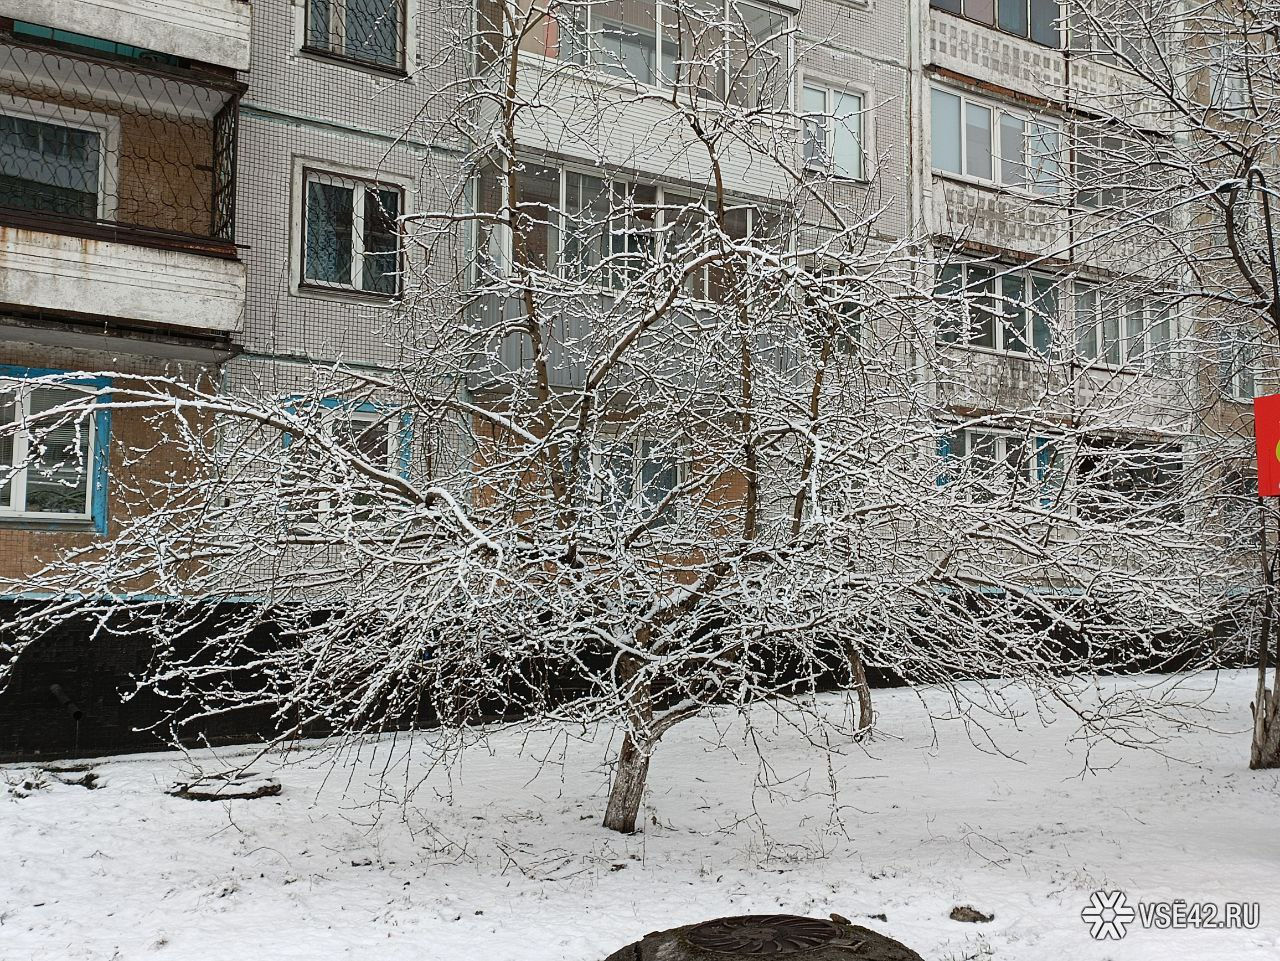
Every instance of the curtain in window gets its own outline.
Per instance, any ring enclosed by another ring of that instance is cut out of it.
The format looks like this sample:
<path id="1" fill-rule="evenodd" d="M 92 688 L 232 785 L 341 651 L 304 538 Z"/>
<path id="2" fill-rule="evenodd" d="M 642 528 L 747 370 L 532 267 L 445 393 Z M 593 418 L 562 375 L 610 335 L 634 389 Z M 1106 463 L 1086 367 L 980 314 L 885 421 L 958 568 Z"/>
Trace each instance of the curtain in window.
<path id="1" fill-rule="evenodd" d="M 85 514 L 87 509 L 90 428 L 88 422 L 72 420 L 49 428 L 44 426 L 33 427 L 29 442 L 26 488 L 26 510 L 31 512 L 73 514 Z M 30 394 L 30 412 L 34 417 L 69 401 L 67 391 L 55 388 L 36 388 Z"/>
<path id="2" fill-rule="evenodd" d="M 305 220 L 305 279 L 347 285 L 353 284 L 352 265 L 354 217 L 354 192 L 351 187 L 312 180 L 307 182 L 307 196 Z"/>

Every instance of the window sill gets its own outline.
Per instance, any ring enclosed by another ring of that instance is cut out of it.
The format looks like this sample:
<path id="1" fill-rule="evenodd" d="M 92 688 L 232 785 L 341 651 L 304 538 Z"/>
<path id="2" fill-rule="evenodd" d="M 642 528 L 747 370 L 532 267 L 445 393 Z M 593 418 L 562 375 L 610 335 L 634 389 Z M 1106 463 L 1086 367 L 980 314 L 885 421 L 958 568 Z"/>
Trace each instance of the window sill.
<path id="1" fill-rule="evenodd" d="M 23 513 L 21 514 L 0 514 L 0 530 L 32 530 L 52 532 L 60 531 L 93 533 L 97 531 L 96 523 L 92 517 L 77 518 L 44 516 L 37 513 Z"/>
<path id="2" fill-rule="evenodd" d="M 306 58 L 333 65 L 337 65 L 399 79 L 406 79 L 409 75 L 403 65 L 394 66 L 336 53 L 320 48 L 303 45 L 298 52 Z"/>
<path id="3" fill-rule="evenodd" d="M 348 303 L 364 303 L 372 306 L 389 307 L 401 297 L 401 293 L 383 294 L 355 289 L 304 282 L 298 284 L 295 292 L 297 296 L 310 299 L 327 300 Z"/>

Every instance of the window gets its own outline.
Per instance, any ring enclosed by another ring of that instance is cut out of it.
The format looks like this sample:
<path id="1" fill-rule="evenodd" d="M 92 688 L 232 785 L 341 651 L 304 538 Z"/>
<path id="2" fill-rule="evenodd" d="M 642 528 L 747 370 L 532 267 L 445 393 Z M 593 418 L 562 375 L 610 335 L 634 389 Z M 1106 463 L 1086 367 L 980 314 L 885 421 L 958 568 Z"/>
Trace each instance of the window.
<path id="1" fill-rule="evenodd" d="M 19 378 L 0 377 L 0 517 L 27 517 L 46 520 L 94 520 L 98 529 L 105 533 L 106 442 L 109 431 L 109 413 L 103 409 L 85 416 L 82 409 L 59 412 L 60 406 L 71 405 L 84 395 L 70 388 L 26 383 L 26 379 L 41 372 L 22 371 Z M 89 386 L 105 386 L 107 382 L 95 380 Z"/>
<path id="2" fill-rule="evenodd" d="M 518 243 L 524 254 L 523 266 L 604 288 L 624 289 L 653 267 L 678 268 L 701 253 L 708 237 L 705 231 L 711 215 L 709 205 L 689 187 L 682 190 L 616 178 L 605 178 L 582 171 L 521 162 L 517 174 L 519 239 L 506 229 L 491 230 L 475 243 L 486 255 L 485 266 L 514 265 Z M 780 243 L 781 223 L 776 216 L 750 205 L 730 201 L 723 226 L 731 240 L 753 237 L 770 244 Z M 690 297 L 703 301 L 715 300 L 723 291 L 724 278 L 717 268 L 706 264 L 683 277 L 683 287 Z M 507 184 L 495 165 L 481 170 L 475 191 L 481 212 L 498 213 Z"/>
<path id="3" fill-rule="evenodd" d="M 1051 276 L 981 263 L 958 262 L 945 264 L 939 270 L 936 294 L 945 312 L 938 328 L 938 340 L 944 343 L 1048 356 L 1052 350 L 1059 309 L 1058 283 Z"/>
<path id="4" fill-rule="evenodd" d="M 829 172 L 838 177 L 863 180 L 862 120 L 863 98 L 858 94 L 806 85 L 803 90 L 804 136 L 804 158 L 806 167 Z"/>
<path id="5" fill-rule="evenodd" d="M 1128 64 L 1161 63 L 1167 29 L 1166 16 L 1170 6 L 1160 0 L 1096 0 L 1091 5 L 1074 4 L 1071 16 L 1071 50 L 1078 52 L 1092 52 L 1095 60 L 1120 66 Z"/>
<path id="6" fill-rule="evenodd" d="M 404 66 L 404 19 L 403 0 L 307 0 L 306 15 L 306 48 L 378 66 L 399 69 Z"/>
<path id="7" fill-rule="evenodd" d="M 1152 368 L 1166 372 L 1170 369 L 1173 331 L 1172 309 L 1168 306 L 1149 302 L 1141 298 L 1123 296 L 1086 284 L 1076 284 L 1075 296 L 1076 344 L 1078 357 L 1085 362 L 1099 362 L 1112 367 Z"/>
<path id="8" fill-rule="evenodd" d="M 1043 507 L 1053 504 L 1062 485 L 1062 465 L 1057 442 L 1054 438 L 991 430 L 963 429 L 943 436 L 938 443 L 943 463 L 939 484 L 963 484 L 966 498 L 976 503 L 1003 501 L 1028 503 L 1039 502 Z"/>
<path id="9" fill-rule="evenodd" d="M 407 474 L 410 445 L 408 416 L 394 410 L 367 403 L 355 405 L 332 398 L 324 398 L 314 409 L 303 413 L 314 417 L 318 435 L 314 443 L 287 435 L 284 439 L 292 478 L 287 490 L 291 497 L 284 509 L 294 526 L 312 526 L 341 514 L 360 521 L 371 520 L 380 495 L 378 483 L 363 473 L 344 464 L 343 458 L 327 448 L 330 443 L 378 470 L 403 476 Z"/>
<path id="10" fill-rule="evenodd" d="M 1163 517 L 1178 517 L 1182 511 L 1178 499 L 1183 467 L 1181 449 L 1174 445 L 1106 438 L 1089 440 L 1081 449 L 1078 457 L 1079 511 L 1082 516 L 1104 521 L 1127 519 L 1149 515 Z"/>
<path id="11" fill-rule="evenodd" d="M 678 4 L 649 0 L 597 0 L 591 3 L 560 6 L 550 0 L 516 0 L 520 16 L 529 15 L 530 28 L 520 39 L 521 48 L 540 55 L 593 66 L 609 74 L 647 85 L 666 85 L 751 108 L 782 108 L 789 103 L 791 55 L 788 14 L 765 5 L 745 0 L 686 0 Z"/>
<path id="12" fill-rule="evenodd" d="M 402 213 L 402 194 L 400 188 L 309 171 L 304 176 L 305 202 L 302 257 L 303 263 L 302 283 L 306 285 L 390 296 L 400 292 L 401 250 L 398 220 Z"/>
<path id="13" fill-rule="evenodd" d="M 1260 356 L 1259 337 L 1249 329 L 1235 328 L 1224 328 L 1219 333 L 1219 360 L 1218 365 L 1220 389 L 1225 396 L 1237 400 L 1250 400 L 1254 398 L 1256 389 L 1255 374 Z"/>
<path id="14" fill-rule="evenodd" d="M 1030 190 L 1048 196 L 1058 191 L 1061 176 L 1060 161 L 1060 129 L 1057 123 L 935 87 L 932 91 L 932 163 L 935 170 Z"/>
<path id="15" fill-rule="evenodd" d="M 86 117 L 86 122 L 69 123 L 13 112 L 0 112 L 0 207 L 80 219 L 108 219 L 113 213 L 111 200 L 106 189 L 108 131 L 89 123 L 84 112 L 56 108 L 59 114 Z"/>
<path id="16" fill-rule="evenodd" d="M 1209 60 L 1210 103 L 1220 111 L 1235 113 L 1248 110 L 1250 100 L 1249 79 L 1246 55 L 1241 54 L 1240 42 L 1222 36 L 1213 41 L 1208 48 Z"/>
<path id="17" fill-rule="evenodd" d="M 1137 145 L 1122 137 L 1093 130 L 1080 132 L 1076 156 L 1076 175 L 1079 186 L 1078 201 L 1081 206 L 1094 209 L 1123 208 L 1137 201 L 1142 195 L 1138 181 L 1145 171 L 1137 155 Z"/>
<path id="18" fill-rule="evenodd" d="M 1058 48 L 1060 39 L 1057 22 L 1061 15 L 1058 0 L 931 0 L 932 7 L 960 15 L 1012 35 L 1030 39 L 1038 43 Z"/>
<path id="19" fill-rule="evenodd" d="M 668 527 L 676 520 L 675 504 L 663 501 L 677 489 L 682 480 L 681 466 L 670 449 L 651 439 L 616 439 L 597 445 L 592 454 L 592 488 L 594 495 L 606 509 L 606 515 L 614 518 L 633 517 L 641 521 L 650 521 L 652 527 Z"/>

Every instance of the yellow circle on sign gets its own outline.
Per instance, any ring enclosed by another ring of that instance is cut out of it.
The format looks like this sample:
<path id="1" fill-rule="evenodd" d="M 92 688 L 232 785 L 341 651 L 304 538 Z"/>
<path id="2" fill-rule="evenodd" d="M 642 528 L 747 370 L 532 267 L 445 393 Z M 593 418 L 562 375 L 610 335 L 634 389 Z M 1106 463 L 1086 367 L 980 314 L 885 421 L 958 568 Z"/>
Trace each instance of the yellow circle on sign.
<path id="1" fill-rule="evenodd" d="M 1280 462 L 1280 441 L 1278 439 L 1275 452 L 1277 461 Z"/>

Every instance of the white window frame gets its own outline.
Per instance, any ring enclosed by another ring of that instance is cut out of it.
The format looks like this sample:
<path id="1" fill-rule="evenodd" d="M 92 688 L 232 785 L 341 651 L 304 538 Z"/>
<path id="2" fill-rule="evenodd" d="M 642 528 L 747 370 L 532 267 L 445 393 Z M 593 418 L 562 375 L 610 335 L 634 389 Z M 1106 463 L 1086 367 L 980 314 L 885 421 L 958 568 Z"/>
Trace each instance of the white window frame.
<path id="1" fill-rule="evenodd" d="M 99 153 L 97 194 L 98 200 L 97 218 L 102 221 L 115 221 L 118 199 L 120 143 L 120 119 L 112 115 L 89 111 L 18 97 L 12 94 L 0 93 L 0 113 L 62 127 L 96 133 L 99 139 Z"/>
<path id="2" fill-rule="evenodd" d="M 353 56 L 343 51 L 341 42 L 344 35 L 347 0 L 327 0 L 330 6 L 329 47 L 315 47 L 309 43 L 310 0 L 300 0 L 297 25 L 297 46 L 300 52 L 336 59 L 355 69 L 365 68 L 396 73 L 410 73 L 417 64 L 414 55 L 417 0 L 392 0 L 399 4 L 401 19 L 399 58 L 398 63 L 390 64 L 368 58 Z"/>
<path id="3" fill-rule="evenodd" d="M 1013 268 L 1006 265 L 973 260 L 960 260 L 940 265 L 937 284 L 941 285 L 941 270 L 947 267 L 958 267 L 961 271 L 961 286 L 958 292 L 970 317 L 975 309 L 974 302 L 977 298 L 970 291 L 969 272 L 974 269 L 992 272 L 990 300 L 993 320 L 993 346 L 972 343 L 969 337 L 973 328 L 972 322 L 957 328 L 956 340 L 946 340 L 941 337 L 942 329 L 938 331 L 938 342 L 947 346 L 996 352 L 1033 359 L 1041 359 L 1055 355 L 1059 348 L 1058 344 L 1063 306 L 1064 286 L 1059 278 L 1041 271 Z M 1031 307 L 1035 299 L 1035 284 L 1037 280 L 1050 282 L 1057 290 L 1057 314 L 1048 319 L 1050 341 L 1045 351 L 1035 348 L 1035 321 Z M 1025 313 L 1023 345 L 1025 349 L 1019 349 L 1011 340 L 1009 326 L 1005 318 L 1004 280 L 1008 277 L 1020 278 L 1025 299 L 1021 302 Z"/>
<path id="4" fill-rule="evenodd" d="M 1220 112 L 1237 115 L 1248 112 L 1250 105 L 1250 90 L 1247 63 L 1242 63 L 1234 46 L 1234 38 L 1227 36 L 1213 38 L 1206 51 L 1210 58 L 1208 72 L 1210 105 Z"/>
<path id="5" fill-rule="evenodd" d="M 353 286 L 305 279 L 305 238 L 308 174 L 332 182 L 356 182 L 382 189 L 399 189 L 401 204 L 400 217 L 402 221 L 413 213 L 410 202 L 415 185 L 414 179 L 406 176 L 339 164 L 319 158 L 307 156 L 294 156 L 293 161 L 291 220 L 291 246 L 290 294 L 296 297 L 342 301 L 346 303 L 359 302 L 383 306 L 403 292 L 404 283 L 401 279 L 397 293 L 389 294 L 363 290 Z M 401 224 L 400 268 L 402 272 L 408 268 L 408 254 Z M 353 248 L 364 240 L 353 225 Z M 363 223 L 363 204 L 356 212 Z M 363 257 L 359 257 L 360 269 L 363 270 Z"/>
<path id="6" fill-rule="evenodd" d="M 806 154 L 812 130 L 820 128 L 823 140 L 820 156 L 816 158 L 802 157 L 806 169 L 828 173 L 837 178 L 861 182 L 866 182 L 867 157 L 866 138 L 867 94 L 858 88 L 834 87 L 814 78 L 806 78 L 801 88 L 802 136 L 802 150 Z M 841 163 L 836 153 L 836 125 L 842 123 L 851 131 L 855 145 L 854 167 Z M 822 94 L 823 100 L 820 127 L 812 118 L 807 101 L 810 92 Z M 841 98 L 857 98 L 857 107 L 853 113 L 838 113 L 836 105 Z M 850 118 L 841 121 L 841 115 Z"/>
<path id="7" fill-rule="evenodd" d="M 1052 200 L 1062 195 L 1064 161 L 1062 121 L 1035 115 L 1028 111 L 1010 107 L 997 101 L 976 97 L 961 89 L 933 83 L 930 87 L 929 125 L 931 170 L 934 174 L 1022 193 L 1044 200 Z M 933 128 L 933 96 L 934 92 L 957 98 L 960 102 L 959 121 L 959 156 L 962 170 L 958 172 L 944 169 L 935 162 L 937 154 Z M 969 106 L 988 110 L 991 117 L 991 177 L 968 171 L 968 125 L 966 119 Z M 1052 189 L 1038 189 L 1032 168 L 1026 161 L 1032 157 L 1031 145 L 1036 138 L 1036 129 L 1052 129 L 1057 136 L 1056 175 L 1047 183 Z M 1022 125 L 1023 154 L 1016 162 L 1024 172 L 1023 183 L 1006 181 L 1003 176 L 1003 166 L 1006 160 L 1002 149 L 1001 120 L 1006 117 L 1019 121 Z"/>
<path id="8" fill-rule="evenodd" d="M 1178 315 L 1172 306 L 1161 306 L 1144 297 L 1119 298 L 1100 285 L 1078 280 L 1071 289 L 1071 315 L 1073 319 L 1073 352 L 1079 361 L 1093 367 L 1167 373 L 1171 371 L 1173 346 L 1178 336 Z M 1095 297 L 1090 328 L 1096 350 L 1091 355 L 1082 347 L 1083 331 L 1081 300 L 1087 293 Z M 1168 336 L 1163 343 L 1152 334 L 1158 324 L 1168 322 Z M 1109 347 L 1114 344 L 1115 358 L 1108 357 Z"/>
<path id="9" fill-rule="evenodd" d="M 0 464 L 0 471 L 13 473 L 7 484 L 8 499 L 0 507 L 0 517 L 28 519 L 38 521 L 91 521 L 94 517 L 94 499 L 96 491 L 96 468 L 98 452 L 97 417 L 92 413 L 77 421 L 79 429 L 88 432 L 87 447 L 83 465 L 85 477 L 85 509 L 81 512 L 47 512 L 26 510 L 26 493 L 28 480 L 31 432 L 24 426 L 30 416 L 31 392 L 38 389 L 65 390 L 71 396 L 75 395 L 72 388 L 40 383 L 32 383 L 20 378 L 0 377 L 0 395 L 14 398 L 18 405 L 15 415 L 18 426 L 12 435 L 13 441 L 12 464 L 6 465 Z"/>
<path id="10" fill-rule="evenodd" d="M 672 87 L 663 70 L 663 7 L 678 8 L 673 3 L 654 0 L 654 81 L 650 83 L 618 74 L 608 69 L 598 60 L 600 49 L 598 40 L 601 28 L 595 24 L 595 3 L 585 7 L 585 43 L 575 38 L 572 42 L 573 49 L 582 51 L 585 62 L 560 55 L 554 58 L 526 49 L 521 50 L 521 57 L 534 57 L 561 63 L 573 63 L 610 82 L 633 83 L 670 91 Z M 796 69 L 795 46 L 796 9 L 757 0 L 723 0 L 719 5 L 721 13 L 727 23 L 732 6 L 755 8 L 785 18 L 781 33 L 786 36 L 788 74 Z M 730 102 L 730 92 L 727 88 L 727 78 L 732 50 L 729 38 L 725 36 L 721 45 L 716 84 L 726 88 L 716 94 L 717 98 Z M 786 102 L 777 106 L 780 110 L 790 108 L 794 95 L 794 85 L 789 78 L 786 88 Z M 562 22 L 561 51 L 566 45 L 564 39 L 570 28 Z M 553 0 L 536 0 L 541 5 L 554 6 Z M 504 0 L 515 5 L 518 17 L 520 5 L 516 0 Z"/>
<path id="11" fill-rule="evenodd" d="M 947 450 L 942 468 L 946 480 L 942 486 L 955 483 L 972 462 L 973 438 L 979 437 L 993 441 L 995 454 L 993 464 L 1004 466 L 1003 474 L 1006 480 L 1018 479 L 1018 495 L 1012 501 L 1021 505 L 1031 502 L 1047 507 L 1057 496 L 1065 480 L 1064 467 L 1063 438 L 1057 435 L 1033 434 L 987 427 L 957 427 L 946 434 Z M 1027 449 L 1016 473 L 1010 468 L 1008 456 L 1011 443 L 1018 447 L 1026 443 Z M 993 491 L 989 498 L 972 498 L 973 503 L 999 503 L 1003 498 L 1003 491 Z M 1042 450 L 1052 450 L 1051 460 L 1057 460 L 1046 469 L 1039 460 Z M 965 450 L 959 454 L 956 450 L 956 438 L 962 438 Z M 973 478 L 964 478 L 973 491 Z"/>
<path id="12" fill-rule="evenodd" d="M 590 498 L 602 507 L 606 506 L 605 476 L 613 474 L 608 463 L 617 458 L 616 446 L 628 445 L 632 492 L 629 500 L 622 508 L 622 513 L 639 508 L 656 509 L 662 498 L 652 503 L 644 496 L 643 473 L 646 464 L 658 461 L 652 454 L 653 448 L 662 446 L 660 441 L 648 435 L 625 435 L 607 440 L 603 439 L 592 443 L 590 453 Z M 675 468 L 675 480 L 671 490 L 679 490 L 689 479 L 689 465 L 680 458 L 662 464 L 662 469 Z M 664 521 L 651 513 L 648 522 L 649 529 L 659 529 L 676 522 L 679 517 L 678 500 L 670 503 L 671 516 Z M 664 498 L 671 492 L 665 492 Z"/>
<path id="13" fill-rule="evenodd" d="M 667 193 L 697 199 L 697 186 L 666 185 L 662 183 L 640 184 L 636 179 L 610 173 L 600 168 L 590 168 L 579 164 L 520 160 L 522 164 L 556 169 L 558 176 L 557 220 L 552 226 L 556 234 L 556 267 L 552 274 L 561 277 L 574 277 L 564 253 L 569 232 L 566 228 L 569 174 L 588 176 L 602 182 L 611 199 L 617 186 L 652 186 L 655 191 L 656 214 L 653 229 L 657 239 L 656 257 L 665 257 L 667 239 Z M 513 240 L 510 229 L 504 226 L 494 228 L 489 241 L 489 254 L 501 270 L 509 271 L 513 258 Z M 694 302 L 710 305 L 710 266 L 702 266 L 695 281 L 702 294 L 690 294 Z M 754 202 L 729 198 L 726 205 L 730 209 L 741 207 L 746 208 L 748 237 L 754 232 L 759 209 Z M 503 207 L 509 206 L 506 177 L 498 176 L 500 201 Z M 602 293 L 616 293 L 620 288 L 604 281 L 596 287 Z M 612 217 L 605 229 L 610 237 L 626 235 L 617 231 Z M 472 249 L 479 249 L 479 240 L 471 239 Z M 502 170 L 495 164 L 490 167 L 497 176 Z M 610 242 L 608 257 L 616 257 Z M 471 203 L 475 203 L 473 187 Z M 614 275 L 611 270 L 607 276 L 611 279 Z"/>
<path id="14" fill-rule="evenodd" d="M 1238 402 L 1251 402 L 1257 395 L 1258 362 L 1261 354 L 1261 345 L 1258 333 L 1242 327 L 1224 327 L 1219 332 L 1219 384 L 1223 395 L 1229 399 Z"/>

